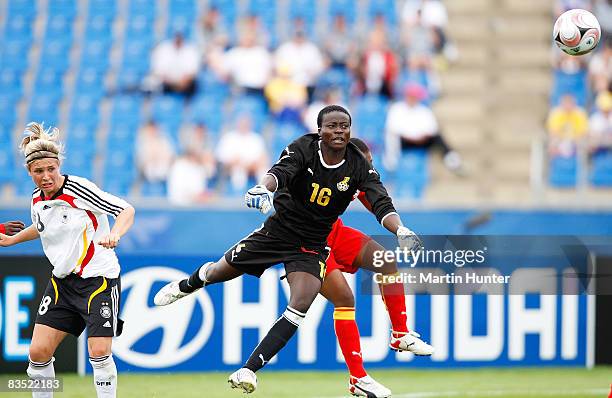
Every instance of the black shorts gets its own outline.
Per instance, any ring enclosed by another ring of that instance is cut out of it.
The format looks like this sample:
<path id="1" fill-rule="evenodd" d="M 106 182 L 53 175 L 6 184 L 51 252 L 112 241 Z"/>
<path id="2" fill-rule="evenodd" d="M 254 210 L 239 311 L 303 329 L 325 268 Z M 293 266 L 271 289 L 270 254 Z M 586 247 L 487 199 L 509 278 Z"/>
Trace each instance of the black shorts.
<path id="1" fill-rule="evenodd" d="M 103 277 L 81 278 L 74 274 L 70 274 L 64 278 L 58 278 L 54 276 L 50 280 L 40 303 L 35 323 L 46 325 L 58 330 L 64 331 L 78 337 L 87 326 L 88 337 L 112 337 L 121 335 L 123 323 L 118 317 L 120 305 L 120 278 L 111 279 Z"/>
<path id="2" fill-rule="evenodd" d="M 317 248 L 299 246 L 278 238 L 263 228 L 254 232 L 228 250 L 225 254 L 226 261 L 232 266 L 245 273 L 260 277 L 266 269 L 280 263 L 284 263 L 286 273 L 300 271 L 312 274 L 320 280 L 324 279 L 326 267 L 325 263 L 328 253 L 324 245 Z"/>

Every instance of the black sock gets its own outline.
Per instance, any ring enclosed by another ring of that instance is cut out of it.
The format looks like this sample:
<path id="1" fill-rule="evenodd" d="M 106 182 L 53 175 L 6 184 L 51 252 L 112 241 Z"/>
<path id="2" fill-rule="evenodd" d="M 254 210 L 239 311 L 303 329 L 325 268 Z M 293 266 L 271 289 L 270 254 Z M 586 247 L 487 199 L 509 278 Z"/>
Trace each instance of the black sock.
<path id="1" fill-rule="evenodd" d="M 181 280 L 179 283 L 179 290 L 184 293 L 191 293 L 204 286 L 204 281 L 201 280 L 199 276 L 199 271 L 201 267 L 200 267 L 187 279 Z"/>
<path id="2" fill-rule="evenodd" d="M 304 318 L 305 314 L 299 312 L 288 306 L 286 310 L 283 314 L 275 323 L 264 338 L 255 349 L 247 361 L 244 367 L 249 369 L 255 372 L 260 369 L 284 347 L 288 341 L 295 333 Z"/>

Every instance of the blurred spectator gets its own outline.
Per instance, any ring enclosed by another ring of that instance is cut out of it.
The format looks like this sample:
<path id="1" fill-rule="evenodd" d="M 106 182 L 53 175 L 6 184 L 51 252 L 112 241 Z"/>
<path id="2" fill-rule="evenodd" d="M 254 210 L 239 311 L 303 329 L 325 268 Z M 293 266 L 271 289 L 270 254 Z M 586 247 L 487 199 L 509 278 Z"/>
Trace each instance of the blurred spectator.
<path id="1" fill-rule="evenodd" d="M 238 31 L 243 32 L 251 32 L 255 38 L 256 44 L 264 47 L 269 49 L 271 42 L 271 38 L 270 33 L 266 27 L 261 23 L 259 16 L 251 14 L 244 17 L 240 22 L 239 26 Z"/>
<path id="2" fill-rule="evenodd" d="M 554 12 L 557 17 L 566 11 L 577 8 L 581 9 L 592 10 L 592 4 L 591 0 L 556 0 L 554 7 Z"/>
<path id="3" fill-rule="evenodd" d="M 409 26 L 407 30 L 405 30 L 403 35 L 406 48 L 407 55 L 410 59 L 423 64 L 429 64 L 434 54 L 437 37 L 436 32 L 434 28 L 424 23 L 420 10 L 418 10 L 416 15 L 415 22 Z"/>
<path id="4" fill-rule="evenodd" d="M 313 101 L 308 107 L 304 113 L 302 119 L 303 124 L 308 132 L 318 132 L 317 119 L 319 111 L 328 105 L 335 104 L 340 105 L 348 109 L 348 108 L 344 103 L 342 92 L 340 89 L 329 88 L 324 91 L 321 99 Z"/>
<path id="5" fill-rule="evenodd" d="M 357 78 L 357 89 L 359 93 L 382 95 L 388 98 L 392 98 L 394 83 L 398 73 L 398 61 L 396 55 L 388 48 L 386 38 L 383 31 L 372 31 L 369 37 L 368 45 L 364 52 L 363 57 L 356 72 Z"/>
<path id="6" fill-rule="evenodd" d="M 603 48 L 592 57 L 589 66 L 589 76 L 591 83 L 592 89 L 596 92 L 608 91 L 610 84 L 610 80 L 612 76 L 612 37 L 611 37 L 603 43 Z"/>
<path id="7" fill-rule="evenodd" d="M 560 105 L 552 110 L 548 118 L 547 125 L 549 133 L 549 148 L 551 155 L 555 156 L 570 157 L 575 155 L 577 142 L 588 132 L 588 118 L 585 110 L 577 105 L 575 97 L 570 94 L 566 94 L 561 99 Z"/>
<path id="8" fill-rule="evenodd" d="M 332 28 L 326 33 L 324 41 L 324 49 L 327 56 L 329 58 L 330 66 L 334 68 L 347 68 L 347 67 L 355 53 L 354 36 L 349 32 L 344 14 L 336 14 L 333 18 Z"/>
<path id="9" fill-rule="evenodd" d="M 448 16 L 446 8 L 442 1 L 438 0 L 407 0 L 402 10 L 402 21 L 405 26 L 413 26 L 420 22 L 427 27 L 433 27 L 445 30 L 448 23 Z"/>
<path id="10" fill-rule="evenodd" d="M 289 65 L 278 65 L 276 76 L 265 86 L 265 95 L 269 103 L 269 108 L 279 122 L 286 122 L 300 124 L 301 116 L 308 99 L 308 94 L 305 86 L 291 79 L 291 70 Z"/>
<path id="11" fill-rule="evenodd" d="M 272 60 L 271 55 L 267 49 L 261 45 L 257 44 L 256 32 L 246 30 L 241 33 L 239 45 L 229 50 L 224 56 L 223 69 L 225 76 L 229 78 L 246 93 L 260 96 L 263 98 L 264 88 L 270 78 L 272 67 Z"/>
<path id="12" fill-rule="evenodd" d="M 259 178 L 266 171 L 268 164 L 268 158 L 265 143 L 263 137 L 259 134 L 253 131 L 250 118 L 245 115 L 239 115 L 236 124 L 236 129 L 224 133 L 220 139 L 216 152 L 217 159 L 221 164 L 225 173 L 229 175 L 232 187 L 236 191 L 242 191 L 246 188 L 249 177 Z"/>
<path id="13" fill-rule="evenodd" d="M 208 179 L 214 174 L 215 162 L 211 152 L 208 148 L 205 125 L 196 125 L 187 131 L 182 137 L 183 154 L 178 157 L 173 163 L 169 173 L 168 184 L 168 199 L 172 204 L 184 206 L 203 202 L 208 198 L 207 189 Z"/>
<path id="14" fill-rule="evenodd" d="M 324 70 L 324 64 L 322 55 L 318 47 L 313 43 L 307 40 L 304 29 L 295 29 L 292 39 L 282 44 L 277 50 L 275 56 L 275 64 L 277 67 L 281 65 L 289 65 L 292 72 L 292 80 L 307 87 L 309 98 L 309 102 L 312 97 L 316 81 L 318 77 Z"/>
<path id="15" fill-rule="evenodd" d="M 405 90 L 405 99 L 392 104 L 387 115 L 385 130 L 385 162 L 388 170 L 395 170 L 401 151 L 416 148 L 427 148 L 438 147 L 443 151 L 445 167 L 458 174 L 463 174 L 461 156 L 450 148 L 441 134 L 437 120 L 432 110 L 419 102 L 425 98 L 426 91 L 422 86 L 415 84 L 409 84 Z"/>
<path id="16" fill-rule="evenodd" d="M 139 172 L 146 182 L 163 182 L 167 180 L 170 167 L 175 156 L 175 150 L 170 140 L 154 121 L 149 121 L 139 131 L 136 143 L 136 162 Z"/>
<path id="17" fill-rule="evenodd" d="M 608 90 L 598 95 L 595 102 L 596 110 L 591 116 L 589 122 L 589 130 L 591 143 L 595 152 L 609 151 L 612 146 L 612 95 Z"/>
<path id="18" fill-rule="evenodd" d="M 228 33 L 221 20 L 221 16 L 218 9 L 215 7 L 209 7 L 201 17 L 196 29 L 196 41 L 201 51 L 205 54 L 215 48 L 223 49 L 228 45 L 229 39 Z"/>
<path id="19" fill-rule="evenodd" d="M 178 93 L 190 97 L 196 92 L 196 78 L 200 65 L 198 49 L 192 44 L 185 42 L 182 33 L 176 33 L 173 39 L 164 40 L 155 48 L 152 54 L 152 76 L 157 84 L 161 84 L 164 93 Z"/>
<path id="20" fill-rule="evenodd" d="M 595 0 L 593 11 L 595 15 L 598 19 L 600 23 L 602 31 L 602 40 L 610 40 L 612 32 L 612 0 Z"/>

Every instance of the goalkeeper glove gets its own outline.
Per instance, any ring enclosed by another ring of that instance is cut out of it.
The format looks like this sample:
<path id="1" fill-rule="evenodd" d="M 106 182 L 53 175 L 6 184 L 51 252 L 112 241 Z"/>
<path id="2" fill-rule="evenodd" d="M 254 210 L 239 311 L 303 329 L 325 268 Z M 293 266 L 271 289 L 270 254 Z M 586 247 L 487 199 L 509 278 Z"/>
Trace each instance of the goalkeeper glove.
<path id="1" fill-rule="evenodd" d="M 423 248 L 423 244 L 421 239 L 413 231 L 408 228 L 404 226 L 400 226 L 397 230 L 396 234 L 398 239 L 398 244 L 401 249 L 406 250 L 411 253 L 418 251 Z"/>
<path id="2" fill-rule="evenodd" d="M 247 191 L 245 195 L 245 202 L 247 207 L 259 209 L 261 213 L 265 214 L 269 212 L 272 208 L 273 199 L 274 193 L 270 191 L 263 185 L 256 185 Z"/>

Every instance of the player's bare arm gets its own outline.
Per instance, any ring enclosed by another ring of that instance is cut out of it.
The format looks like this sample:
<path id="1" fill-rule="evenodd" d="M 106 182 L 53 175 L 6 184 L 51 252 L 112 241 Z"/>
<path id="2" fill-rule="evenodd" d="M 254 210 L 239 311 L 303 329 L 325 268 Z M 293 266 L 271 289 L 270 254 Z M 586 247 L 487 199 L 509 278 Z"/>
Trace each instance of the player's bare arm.
<path id="1" fill-rule="evenodd" d="M 24 242 L 40 238 L 39 237 L 39 234 L 35 226 L 33 224 L 27 228 L 16 234 L 17 235 L 9 236 L 4 234 L 0 234 L 0 246 L 5 247 L 12 246 Z"/>

